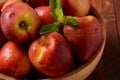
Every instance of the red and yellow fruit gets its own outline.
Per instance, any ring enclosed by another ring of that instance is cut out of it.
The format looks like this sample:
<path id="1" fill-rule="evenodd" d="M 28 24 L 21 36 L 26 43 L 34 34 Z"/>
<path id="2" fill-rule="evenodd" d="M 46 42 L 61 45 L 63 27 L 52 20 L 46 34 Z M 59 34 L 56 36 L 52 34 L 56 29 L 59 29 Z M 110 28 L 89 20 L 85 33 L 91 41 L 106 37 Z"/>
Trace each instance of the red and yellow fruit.
<path id="1" fill-rule="evenodd" d="M 24 42 L 28 42 L 26 41 L 33 39 L 36 35 L 37 33 L 40 28 L 40 23 L 41 25 L 40 19 L 38 15 L 34 9 L 26 4 L 27 3 L 13 3 L 9 5 L 3 10 L 3 11 L 1 15 L 1 27 L 2 31 L 8 40 L 12 41 L 19 44 Z"/>
<path id="2" fill-rule="evenodd" d="M 65 40 L 59 33 L 53 32 L 51 33 L 49 33 L 42 36 L 36 40 L 32 43 L 29 49 L 29 56 L 30 60 L 32 63 L 37 69 L 38 70 L 43 73 L 49 76 L 55 77 L 60 76 L 64 74 L 70 70 L 72 68 L 73 64 L 73 58 L 71 50 L 68 44 Z"/>
<path id="3" fill-rule="evenodd" d="M 73 69 L 77 67 L 75 62 L 73 60 L 77 58 L 78 62 L 84 62 L 90 59 L 96 52 L 101 45 L 103 40 L 103 32 L 102 27 L 98 19 L 92 15 L 90 17 L 89 13 L 90 7 L 90 1 L 92 0 L 29 0 L 26 4 L 26 0 L 0 0 L 0 8 L 2 12 L 1 11 L 0 28 L 1 26 L 0 33 L 0 47 L 2 47 L 0 53 L 0 73 L 11 76 L 17 78 L 27 77 L 25 76 L 29 74 L 29 73 L 31 69 L 31 65 L 39 72 L 51 77 L 56 77 L 61 76 L 67 73 Z M 76 63 L 79 64 L 80 66 L 80 63 Z"/>
<path id="4" fill-rule="evenodd" d="M 74 50 L 76 56 L 77 56 L 79 61 L 83 62 L 89 59 L 98 49 L 101 45 L 103 40 L 103 30 L 101 25 L 96 17 L 92 16 L 85 16 L 87 17 L 76 18 L 80 23 L 79 25 L 74 27 L 70 25 L 66 24 L 64 26 L 63 32 L 65 37 L 73 49 L 73 52 Z"/>
<path id="5" fill-rule="evenodd" d="M 26 52 L 22 51 L 20 47 L 17 46 L 19 45 L 17 45 L 13 42 L 8 41 L 8 43 L 7 41 L 1 49 L 0 54 L 0 73 L 4 73 L 4 74 L 18 78 L 24 77 L 26 75 L 30 72 L 31 68 L 31 64 L 29 60 Z"/>

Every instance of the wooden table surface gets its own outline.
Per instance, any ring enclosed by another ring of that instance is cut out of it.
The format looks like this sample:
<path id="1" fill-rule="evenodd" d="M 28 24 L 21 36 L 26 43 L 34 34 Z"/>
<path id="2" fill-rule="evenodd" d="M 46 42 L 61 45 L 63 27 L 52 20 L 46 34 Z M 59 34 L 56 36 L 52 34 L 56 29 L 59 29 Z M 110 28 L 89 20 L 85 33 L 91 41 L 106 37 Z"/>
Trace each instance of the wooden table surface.
<path id="1" fill-rule="evenodd" d="M 92 0 L 92 4 L 97 10 L 101 15 L 105 23 L 107 32 L 107 37 L 105 49 L 101 60 L 96 68 L 93 72 L 86 80 L 120 80 L 120 0 Z"/>

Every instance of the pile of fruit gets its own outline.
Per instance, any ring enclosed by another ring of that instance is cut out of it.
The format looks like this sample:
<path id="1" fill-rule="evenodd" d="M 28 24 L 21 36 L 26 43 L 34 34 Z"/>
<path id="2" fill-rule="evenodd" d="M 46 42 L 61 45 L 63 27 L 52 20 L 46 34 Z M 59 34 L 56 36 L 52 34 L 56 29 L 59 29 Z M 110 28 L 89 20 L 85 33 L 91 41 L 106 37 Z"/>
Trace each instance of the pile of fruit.
<path id="1" fill-rule="evenodd" d="M 52 77 L 56 77 L 61 76 L 78 67 L 83 63 L 84 63 L 92 57 L 96 52 L 101 45 L 103 40 L 103 30 L 101 25 L 99 21 L 94 15 L 90 15 L 89 13 L 90 9 L 90 0 L 0 0 L 0 11 L 1 9 L 0 18 L 0 73 L 17 78 L 23 78 L 32 73 L 37 72 L 39 78 L 41 73 L 47 76 Z"/>

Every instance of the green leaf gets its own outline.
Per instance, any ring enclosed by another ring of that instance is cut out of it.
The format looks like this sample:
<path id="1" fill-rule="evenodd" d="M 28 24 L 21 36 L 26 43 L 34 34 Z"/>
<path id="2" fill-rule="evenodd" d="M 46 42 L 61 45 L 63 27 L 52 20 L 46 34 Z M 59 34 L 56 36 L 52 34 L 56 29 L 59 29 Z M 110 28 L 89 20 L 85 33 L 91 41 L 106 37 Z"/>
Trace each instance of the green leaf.
<path id="1" fill-rule="evenodd" d="M 62 6 L 60 0 L 50 0 L 49 3 L 50 7 L 50 11 L 53 18 L 59 22 L 62 22 L 63 20 L 63 13 Z"/>
<path id="2" fill-rule="evenodd" d="M 71 16 L 64 16 L 64 20 L 62 20 L 68 24 L 73 25 L 71 26 L 75 26 L 79 25 L 79 22 L 76 20 L 78 19 L 76 19 Z"/>
<path id="3" fill-rule="evenodd" d="M 58 22 L 56 22 L 52 24 L 44 25 L 42 26 L 39 32 L 40 34 L 44 34 L 50 32 L 58 32 L 59 30 L 60 23 Z"/>
<path id="4" fill-rule="evenodd" d="M 56 1 L 54 0 L 50 0 L 49 2 L 50 8 L 50 12 L 52 16 L 56 21 L 57 19 L 57 17 L 55 13 L 56 5 Z"/>
<path id="5" fill-rule="evenodd" d="M 55 11 L 56 16 L 57 14 L 57 21 L 62 22 L 63 20 L 63 13 L 60 9 L 56 8 Z"/>
<path id="6" fill-rule="evenodd" d="M 50 0 L 49 2 L 50 8 L 50 12 L 52 16 L 57 22 L 51 24 L 45 25 L 42 26 L 39 32 L 40 34 L 44 34 L 50 32 L 58 32 L 59 30 L 59 26 L 60 28 L 61 23 L 65 23 L 75 26 L 79 24 L 79 22 L 74 18 L 70 16 L 64 16 L 61 3 L 60 0 Z"/>
<path id="7" fill-rule="evenodd" d="M 56 8 L 58 8 L 62 10 L 61 1 L 60 0 L 56 0 Z"/>

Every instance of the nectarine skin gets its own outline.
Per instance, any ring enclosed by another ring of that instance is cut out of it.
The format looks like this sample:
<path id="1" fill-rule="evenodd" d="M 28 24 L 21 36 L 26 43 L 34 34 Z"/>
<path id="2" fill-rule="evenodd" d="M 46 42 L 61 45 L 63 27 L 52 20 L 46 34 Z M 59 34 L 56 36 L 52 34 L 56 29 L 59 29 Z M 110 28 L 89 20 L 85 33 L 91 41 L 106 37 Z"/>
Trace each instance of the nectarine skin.
<path id="1" fill-rule="evenodd" d="M 32 43 L 29 49 L 29 57 L 32 63 L 36 68 L 36 69 L 45 74 L 49 76 L 54 77 L 60 76 L 64 74 L 69 71 L 72 67 L 73 63 L 73 58 L 71 50 L 69 46 L 65 40 L 59 33 L 53 32 L 51 33 L 50 33 L 43 35 L 36 40 Z"/>
<path id="2" fill-rule="evenodd" d="M 75 16 L 80 17 L 88 15 L 88 13 L 90 9 L 90 1 L 88 0 L 61 0 L 62 5 L 64 14 L 67 15 Z"/>
<path id="3" fill-rule="evenodd" d="M 24 77 L 26 75 L 30 72 L 31 68 L 31 64 L 27 55 L 24 51 L 23 51 L 13 42 L 7 41 L 9 42 L 5 43 L 5 45 L 1 48 L 0 57 L 0 73 L 2 73 L 13 77 L 20 78 Z"/>
<path id="4" fill-rule="evenodd" d="M 3 10 L 3 11 L 1 15 L 1 27 L 2 31 L 8 40 L 12 41 L 19 44 L 25 42 L 34 38 L 35 38 L 36 35 L 40 27 L 41 23 L 40 19 L 38 15 L 35 10 L 26 3 L 13 3 L 9 5 Z"/>
<path id="5" fill-rule="evenodd" d="M 50 7 L 48 6 L 38 6 L 40 7 L 36 7 L 35 9 L 39 16 L 41 20 L 41 24 L 46 25 L 46 24 L 50 24 L 54 22 L 55 22 L 55 21 L 51 15 L 50 12 Z"/>
<path id="6" fill-rule="evenodd" d="M 6 0 L 2 7 L 1 8 L 1 12 L 9 5 L 12 3 L 20 2 L 19 3 L 24 2 L 21 0 Z"/>
<path id="7" fill-rule="evenodd" d="M 0 0 L 0 11 L 2 7 L 6 0 Z"/>
<path id="8" fill-rule="evenodd" d="M 73 26 L 66 24 L 65 24 L 63 32 L 65 37 L 69 43 L 72 47 L 75 54 L 78 58 L 79 61 L 83 62 L 88 60 L 97 50 L 101 45 L 103 41 L 103 30 L 101 25 L 97 18 L 93 16 L 85 16 L 87 17 L 75 18 L 81 23 L 77 26 Z"/>

